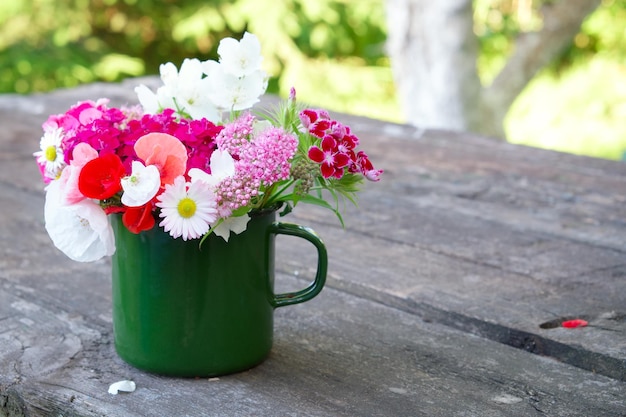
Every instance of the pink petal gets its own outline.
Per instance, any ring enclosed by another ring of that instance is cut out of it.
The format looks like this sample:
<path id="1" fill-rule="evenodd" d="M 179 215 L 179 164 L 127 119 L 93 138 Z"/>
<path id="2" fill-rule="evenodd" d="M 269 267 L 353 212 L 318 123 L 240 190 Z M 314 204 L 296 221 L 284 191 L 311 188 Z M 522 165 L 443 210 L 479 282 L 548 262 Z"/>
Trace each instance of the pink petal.
<path id="1" fill-rule="evenodd" d="M 573 319 L 571 320 L 564 321 L 560 324 L 565 328 L 571 328 L 584 327 L 588 325 L 588 321 L 581 319 Z"/>
<path id="2" fill-rule="evenodd" d="M 177 138 L 171 135 L 163 133 L 149 133 L 138 139 L 134 146 L 137 156 L 143 160 L 146 165 L 156 165 L 161 175 L 162 184 L 171 184 L 177 177 L 185 174 L 187 161 L 188 157 L 185 145 Z"/>

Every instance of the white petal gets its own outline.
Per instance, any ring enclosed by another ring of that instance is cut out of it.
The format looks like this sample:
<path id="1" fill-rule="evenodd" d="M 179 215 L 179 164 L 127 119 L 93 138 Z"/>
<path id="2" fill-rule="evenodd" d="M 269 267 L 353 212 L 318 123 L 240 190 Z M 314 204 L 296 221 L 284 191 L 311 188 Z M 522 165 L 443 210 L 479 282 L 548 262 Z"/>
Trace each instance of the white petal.
<path id="1" fill-rule="evenodd" d="M 262 59 L 260 43 L 255 35 L 246 32 L 243 37 L 239 42 L 232 38 L 226 38 L 221 41 L 218 47 L 218 53 L 220 57 L 220 64 L 224 66 L 224 71 L 237 77 L 241 77 L 246 76 L 260 69 Z"/>
<path id="2" fill-rule="evenodd" d="M 140 85 L 135 88 L 135 92 L 141 105 L 143 109 L 146 114 L 156 114 L 159 109 L 159 105 L 157 97 L 146 85 Z"/>
<path id="3" fill-rule="evenodd" d="M 161 183 L 160 174 L 158 169 L 155 165 L 144 166 L 140 161 L 133 161 L 132 166 L 132 171 L 131 175 L 122 179 L 121 184 L 124 191 L 121 200 L 122 204 L 131 207 L 138 207 L 142 206 L 152 199 L 158 191 Z"/>
<path id="4" fill-rule="evenodd" d="M 274 127 L 270 121 L 266 120 L 255 120 L 253 126 L 253 136 L 255 137 L 262 133 L 264 131 L 270 128 Z"/>
<path id="5" fill-rule="evenodd" d="M 231 155 L 230 155 L 228 151 L 216 150 L 211 154 L 210 163 L 211 175 L 219 179 L 219 181 L 225 178 L 233 176 L 235 173 L 235 162 Z"/>
<path id="6" fill-rule="evenodd" d="M 202 181 L 210 185 L 213 180 L 211 174 L 209 174 L 202 170 L 198 168 L 191 168 L 188 173 L 192 183 L 198 181 Z"/>
<path id="7" fill-rule="evenodd" d="M 178 81 L 178 71 L 175 65 L 170 62 L 160 65 L 160 72 L 161 78 L 163 82 L 166 86 L 175 86 Z"/>
<path id="8" fill-rule="evenodd" d="M 197 168 L 193 168 L 189 170 L 188 174 L 191 179 L 191 182 L 201 181 L 208 185 L 214 190 L 224 178 L 230 177 L 235 174 L 235 162 L 231 155 L 226 151 L 216 150 L 211 154 L 210 163 L 211 175 Z"/>
<path id="9" fill-rule="evenodd" d="M 183 83 L 188 83 L 192 85 L 198 80 L 202 78 L 202 65 L 200 61 L 195 58 L 191 59 L 185 58 L 178 73 L 178 79 L 179 85 Z"/>
<path id="10" fill-rule="evenodd" d="M 59 181 L 54 181 L 47 187 L 46 200 L 44 208 L 45 227 L 55 246 L 73 260 L 81 262 L 91 262 L 113 254 L 115 249 L 114 235 L 106 214 L 99 205 L 90 200 L 86 199 L 74 204 L 68 205 L 63 204 L 62 195 Z"/>
<path id="11" fill-rule="evenodd" d="M 119 381 L 112 384 L 110 386 L 108 390 L 108 393 L 113 395 L 117 395 L 119 391 L 124 392 L 134 392 L 136 388 L 136 385 L 134 381 L 124 380 L 123 381 Z"/>
<path id="12" fill-rule="evenodd" d="M 236 234 L 239 234 L 243 232 L 247 229 L 247 224 L 250 218 L 246 213 L 245 215 L 236 217 L 230 217 L 226 218 L 217 226 L 213 229 L 213 233 L 223 238 L 227 242 L 228 242 L 231 231 Z"/>

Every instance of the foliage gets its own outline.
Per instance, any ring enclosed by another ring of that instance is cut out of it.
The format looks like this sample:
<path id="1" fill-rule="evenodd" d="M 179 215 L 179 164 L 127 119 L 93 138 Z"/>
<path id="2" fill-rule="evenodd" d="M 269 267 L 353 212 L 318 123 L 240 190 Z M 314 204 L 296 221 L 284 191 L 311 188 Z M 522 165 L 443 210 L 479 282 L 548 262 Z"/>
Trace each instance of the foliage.
<path id="1" fill-rule="evenodd" d="M 290 47 L 285 54 L 285 46 L 264 43 L 264 51 L 276 77 L 270 85 L 275 93 L 282 73 L 294 61 L 302 61 L 307 57 L 318 60 L 350 60 L 358 66 L 377 65 L 385 61 L 382 48 L 385 38 L 381 3 L 368 1 L 348 3 L 326 0 L 311 2 L 300 0 L 268 1 L 246 0 L 229 1 L 223 0 L 189 0 L 184 2 L 148 0 L 19 0 L 14 2 L 3 2 L 0 6 L 0 50 L 4 59 L 0 63 L 0 91 L 23 93 L 48 90 L 96 80 L 117 81 L 129 76 L 158 73 L 159 63 L 169 61 L 178 64 L 186 57 L 195 56 L 202 60 L 215 58 L 218 40 L 228 36 L 240 37 L 248 27 L 256 33 L 281 32 L 276 35 Z"/>
<path id="2" fill-rule="evenodd" d="M 169 61 L 179 65 L 184 57 L 195 56 L 202 60 L 215 59 L 218 40 L 226 36 L 240 37 L 245 30 L 256 33 L 262 41 L 266 69 L 272 76 L 268 91 L 286 96 L 291 86 L 297 86 L 300 99 L 313 105 L 394 121 L 402 121 L 390 67 L 384 52 L 385 33 L 384 0 L 159 0 L 15 0 L 0 2 L 0 92 L 30 93 L 99 80 L 116 81 L 126 77 L 158 73 L 159 63 Z M 624 102 L 624 92 L 609 85 L 623 83 L 626 60 L 626 0 L 604 0 L 602 5 L 584 24 L 581 32 L 569 48 L 528 87 L 509 114 L 506 131 L 514 142 L 537 144 L 540 136 L 532 126 L 543 126 L 552 138 L 545 145 L 569 151 L 577 141 L 576 152 L 618 158 L 626 148 L 619 140 L 599 151 L 596 136 L 623 138 L 620 104 Z M 503 66 L 518 34 L 541 27 L 540 6 L 554 0 L 473 0 L 476 33 L 482 50 L 477 63 L 482 82 L 488 84 Z M 586 129 L 570 129 L 569 124 L 593 117 L 601 128 L 591 135 Z M 601 67 L 607 69 L 601 80 L 574 74 L 594 73 Z M 546 95 L 558 94 L 581 98 L 567 101 L 546 99 Z M 605 111 L 589 113 L 589 105 L 600 101 Z M 556 116 L 550 118 L 549 128 L 543 123 L 545 110 Z M 555 106 L 546 109 L 540 104 L 548 102 Z"/>
<path id="3" fill-rule="evenodd" d="M 626 112 L 626 75 L 626 0 L 604 0 L 601 7 L 584 22 L 580 32 L 569 47 L 535 78 L 519 97 L 509 111 L 505 125 L 508 138 L 511 142 L 610 159 L 623 159 L 626 155 L 626 129 L 623 122 Z M 484 83 L 489 83 L 503 66 L 513 46 L 514 38 L 523 31 L 540 29 L 541 24 L 540 7 L 549 1 L 541 0 L 530 1 L 510 0 L 474 0 L 475 12 L 475 30 L 479 38 L 482 52 L 478 62 L 480 76 Z"/>

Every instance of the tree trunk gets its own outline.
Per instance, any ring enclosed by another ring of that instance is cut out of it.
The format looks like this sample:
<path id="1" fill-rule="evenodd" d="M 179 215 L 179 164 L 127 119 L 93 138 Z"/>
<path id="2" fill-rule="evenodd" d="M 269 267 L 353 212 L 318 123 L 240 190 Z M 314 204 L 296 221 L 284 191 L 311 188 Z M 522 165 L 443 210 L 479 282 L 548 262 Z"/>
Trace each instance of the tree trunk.
<path id="1" fill-rule="evenodd" d="M 513 52 L 504 68 L 489 87 L 482 88 L 476 70 L 476 61 L 478 54 L 478 43 L 473 31 L 472 0 L 387 0 L 388 47 L 400 99 L 405 109 L 407 121 L 420 127 L 473 131 L 492 136 L 504 138 L 503 121 L 511 105 L 535 74 L 561 52 L 572 40 L 586 16 L 600 4 L 602 0 L 560 0 L 542 7 L 543 27 L 539 32 L 523 33 L 516 39 Z"/>
<path id="2" fill-rule="evenodd" d="M 405 116 L 410 123 L 427 128 L 446 128 L 458 130 L 476 129 L 480 120 L 480 112 L 477 108 L 480 94 L 480 84 L 476 69 L 478 46 L 473 30 L 472 0 L 387 0 L 388 51 L 391 61 L 401 102 L 405 110 Z"/>

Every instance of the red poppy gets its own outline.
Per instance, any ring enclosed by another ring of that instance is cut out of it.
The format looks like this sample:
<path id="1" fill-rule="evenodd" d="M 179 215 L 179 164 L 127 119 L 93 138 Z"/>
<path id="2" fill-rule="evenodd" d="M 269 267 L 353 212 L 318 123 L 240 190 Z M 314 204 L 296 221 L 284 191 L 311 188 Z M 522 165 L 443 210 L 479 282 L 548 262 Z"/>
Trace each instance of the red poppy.
<path id="1" fill-rule="evenodd" d="M 122 217 L 123 224 L 125 225 L 130 232 L 137 234 L 145 230 L 149 230 L 153 228 L 155 224 L 155 220 L 152 211 L 152 201 L 142 206 L 136 207 L 128 207 Z"/>
<path id="2" fill-rule="evenodd" d="M 121 183 L 121 178 L 126 175 L 124 167 L 120 158 L 115 154 L 106 154 L 90 161 L 85 164 L 80 173 L 78 184 L 79 190 L 85 197 L 97 199 L 101 200 L 110 198 L 122 190 Z"/>

